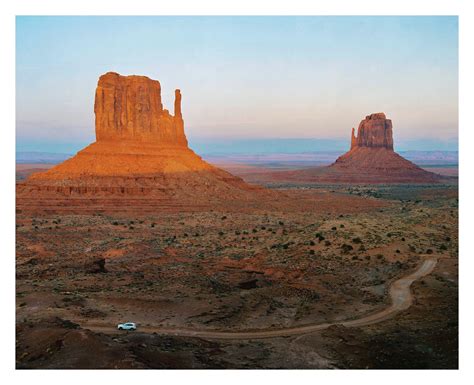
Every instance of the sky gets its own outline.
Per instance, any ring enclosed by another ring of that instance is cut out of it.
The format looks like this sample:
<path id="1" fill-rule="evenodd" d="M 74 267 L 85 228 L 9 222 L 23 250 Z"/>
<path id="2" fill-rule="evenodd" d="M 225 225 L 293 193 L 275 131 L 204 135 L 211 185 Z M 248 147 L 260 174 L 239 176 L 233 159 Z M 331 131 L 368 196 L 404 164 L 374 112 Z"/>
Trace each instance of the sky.
<path id="1" fill-rule="evenodd" d="M 350 132 L 367 114 L 384 111 L 393 123 L 395 148 L 399 150 L 458 150 L 458 17 L 358 17 L 195 17 L 20 17 L 16 18 L 16 151 L 76 152 L 95 139 L 93 109 L 95 88 L 100 75 L 111 70 L 124 75 L 144 75 L 160 81 L 164 107 L 173 110 L 174 89 L 180 88 L 183 96 L 182 105 L 186 133 L 191 145 L 208 152 L 225 148 L 243 151 L 247 148 L 253 151 L 279 149 L 308 149 L 313 142 L 316 150 L 338 150 L 350 142 Z"/>

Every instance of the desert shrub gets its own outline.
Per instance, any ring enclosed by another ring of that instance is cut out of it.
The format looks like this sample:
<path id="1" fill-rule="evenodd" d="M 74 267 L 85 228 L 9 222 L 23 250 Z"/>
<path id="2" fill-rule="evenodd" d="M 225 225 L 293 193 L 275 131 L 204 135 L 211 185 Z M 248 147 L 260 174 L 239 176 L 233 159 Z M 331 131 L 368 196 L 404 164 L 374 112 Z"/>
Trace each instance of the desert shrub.
<path id="1" fill-rule="evenodd" d="M 325 242 L 325 246 L 330 246 L 331 244 L 331 242 L 327 240 Z"/>
<path id="2" fill-rule="evenodd" d="M 347 244 L 344 243 L 341 247 L 341 249 L 343 253 L 347 253 L 352 250 L 353 250 L 353 247 L 351 245 Z"/>
<path id="3" fill-rule="evenodd" d="M 283 227 L 284 223 L 283 221 L 279 221 L 278 223 L 281 227 L 282 225 Z"/>
<path id="4" fill-rule="evenodd" d="M 225 215 L 221 217 L 221 220 L 223 220 L 227 219 L 227 215 L 226 217 Z"/>
<path id="5" fill-rule="evenodd" d="M 344 224 L 340 224 L 340 228 L 344 228 L 345 227 Z"/>
<path id="6" fill-rule="evenodd" d="M 311 240 L 309 244 L 312 246 L 316 245 L 315 244 L 315 242 Z"/>
<path id="7" fill-rule="evenodd" d="M 396 253 L 398 253 L 399 255 L 400 251 L 399 248 L 398 250 L 397 248 Z"/>
<path id="8" fill-rule="evenodd" d="M 116 221 L 115 220 L 112 224 L 115 226 L 118 226 L 120 224 Z"/>
<path id="9" fill-rule="evenodd" d="M 314 255 L 315 253 L 315 251 L 313 250 L 311 250 L 309 251 L 310 255 Z"/>
<path id="10" fill-rule="evenodd" d="M 426 252 L 426 254 L 433 254 L 433 250 L 431 249 L 427 249 Z"/>
<path id="11" fill-rule="evenodd" d="M 358 244 L 362 243 L 362 239 L 361 241 L 360 237 L 355 237 L 357 238 L 353 238 L 352 242 L 356 244 Z"/>
<path id="12" fill-rule="evenodd" d="M 219 236 L 223 236 L 224 234 L 224 232 L 223 231 L 219 231 L 218 234 Z"/>
<path id="13" fill-rule="evenodd" d="M 443 244 L 440 246 L 440 250 L 447 250 L 447 246 L 444 244 Z"/>
<path id="14" fill-rule="evenodd" d="M 334 226 L 332 228 L 333 231 L 337 230 L 337 228 L 338 227 Z"/>

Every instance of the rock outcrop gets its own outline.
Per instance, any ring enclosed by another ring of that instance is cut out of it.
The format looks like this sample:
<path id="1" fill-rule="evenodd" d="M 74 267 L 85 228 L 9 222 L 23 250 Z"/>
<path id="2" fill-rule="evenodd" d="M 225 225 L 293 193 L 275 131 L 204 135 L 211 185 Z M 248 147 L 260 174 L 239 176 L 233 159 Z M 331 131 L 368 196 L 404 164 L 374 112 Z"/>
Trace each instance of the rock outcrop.
<path id="1" fill-rule="evenodd" d="M 95 121 L 96 141 L 79 152 L 73 157 L 45 172 L 33 174 L 24 182 L 18 184 L 17 195 L 21 198 L 28 198 L 30 203 L 41 196 L 48 198 L 54 194 L 67 197 L 138 196 L 166 201 L 191 200 L 195 202 L 209 202 L 232 199 L 254 199 L 257 192 L 266 193 L 263 188 L 249 185 L 239 178 L 204 161 L 190 149 L 184 131 L 184 122 L 182 117 L 180 89 L 175 91 L 174 116 L 163 108 L 160 83 L 144 76 L 122 76 L 116 73 L 110 72 L 100 77 L 95 94 Z"/>

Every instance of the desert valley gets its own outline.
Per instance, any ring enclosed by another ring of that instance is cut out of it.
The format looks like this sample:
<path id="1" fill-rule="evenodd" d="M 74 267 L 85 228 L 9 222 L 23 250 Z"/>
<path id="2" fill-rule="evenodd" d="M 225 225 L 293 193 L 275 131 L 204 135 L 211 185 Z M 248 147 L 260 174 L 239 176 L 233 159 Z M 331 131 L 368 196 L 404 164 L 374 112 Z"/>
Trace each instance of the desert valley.
<path id="1" fill-rule="evenodd" d="M 55 167 L 24 167 L 17 181 L 16 238 L 16 368 L 457 368 L 458 336 L 458 188 L 456 176 L 428 172 L 394 152 L 393 133 L 397 127 L 383 112 L 367 115 L 348 139 L 349 151 L 327 166 L 274 170 L 228 166 L 227 171 L 202 159 L 188 146 L 181 104 L 181 90 L 176 90 L 173 116 L 162 104 L 160 83 L 145 76 L 123 76 L 110 71 L 99 78 L 95 96 L 96 141 Z M 139 329 L 131 332 L 116 330 L 117 323 L 135 321 Z"/>

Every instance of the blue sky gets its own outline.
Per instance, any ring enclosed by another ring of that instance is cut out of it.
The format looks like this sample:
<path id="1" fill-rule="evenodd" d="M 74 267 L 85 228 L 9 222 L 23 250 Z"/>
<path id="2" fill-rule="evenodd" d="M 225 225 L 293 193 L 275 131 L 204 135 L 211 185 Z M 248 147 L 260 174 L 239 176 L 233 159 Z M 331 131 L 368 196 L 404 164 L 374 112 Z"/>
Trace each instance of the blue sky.
<path id="1" fill-rule="evenodd" d="M 458 119 L 458 17 L 182 17 L 17 17 L 16 68 L 17 150 L 73 152 L 94 140 L 93 98 L 98 77 L 107 71 L 148 76 L 161 81 L 164 106 L 172 110 L 174 88 L 182 89 L 185 129 L 191 143 L 244 143 L 248 140 L 291 138 L 327 139 L 327 150 L 339 148 L 330 144 L 349 140 L 351 127 L 356 127 L 362 118 L 369 113 L 383 111 L 393 120 L 395 143 L 434 149 L 457 149 Z"/>

